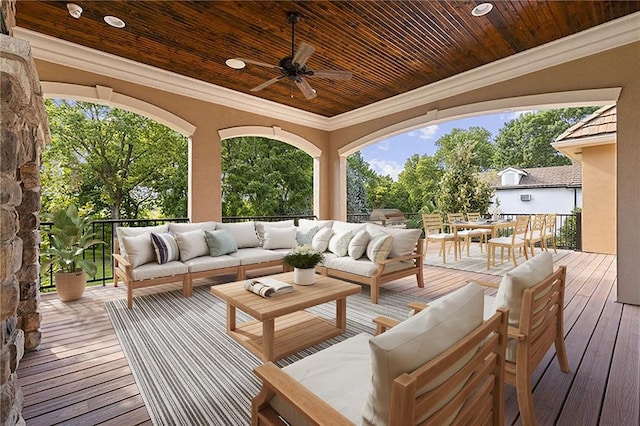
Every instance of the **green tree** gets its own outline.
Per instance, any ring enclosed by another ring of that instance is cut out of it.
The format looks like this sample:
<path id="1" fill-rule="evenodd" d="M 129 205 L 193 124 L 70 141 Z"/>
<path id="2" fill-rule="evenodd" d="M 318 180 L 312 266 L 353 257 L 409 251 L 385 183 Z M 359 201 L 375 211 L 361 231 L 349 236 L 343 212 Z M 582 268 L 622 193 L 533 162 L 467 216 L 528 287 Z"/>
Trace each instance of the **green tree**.
<path id="1" fill-rule="evenodd" d="M 187 160 L 187 139 L 165 126 L 134 113 L 115 108 L 84 102 L 47 100 L 45 104 L 49 118 L 52 142 L 43 152 L 43 211 L 50 211 L 72 202 L 114 218 L 126 218 L 143 217 L 152 211 L 162 209 L 161 215 L 186 216 Z"/>
<path id="2" fill-rule="evenodd" d="M 382 177 L 376 173 L 364 159 L 359 151 L 347 157 L 347 211 L 355 213 L 362 212 L 367 212 L 374 207 L 376 195 L 376 188 L 380 185 Z M 358 199 L 362 194 L 362 188 L 364 188 L 365 200 Z"/>
<path id="3" fill-rule="evenodd" d="M 313 207 L 313 159 L 306 153 L 285 143 L 261 137 L 237 137 L 223 140 L 221 149 L 222 171 L 222 206 L 223 216 L 256 216 L 311 214 Z"/>
<path id="4" fill-rule="evenodd" d="M 398 181 L 393 185 L 398 189 L 390 191 L 398 196 L 405 195 L 407 199 L 402 203 L 398 204 L 404 204 L 403 212 L 416 212 L 430 210 L 436 201 L 437 187 L 442 175 L 442 170 L 439 168 L 437 158 L 426 155 L 420 156 L 414 153 L 405 163 L 404 170 L 398 175 Z"/>
<path id="5" fill-rule="evenodd" d="M 472 164 L 482 170 L 487 170 L 493 168 L 493 158 L 495 154 L 495 148 L 491 141 L 491 133 L 484 128 L 475 126 L 465 129 L 454 128 L 451 132 L 439 138 L 435 143 L 437 149 L 435 156 L 440 164 L 445 163 L 445 158 L 455 152 L 462 145 L 468 142 L 474 142 L 475 150 L 472 160 Z"/>
<path id="6" fill-rule="evenodd" d="M 439 183 L 438 194 L 438 209 L 442 212 L 460 212 L 465 213 L 478 211 L 483 212 L 487 210 L 493 190 L 489 183 L 478 178 L 479 166 L 474 163 L 476 141 L 467 141 L 457 146 L 444 157 L 445 171 Z"/>
<path id="7" fill-rule="evenodd" d="M 572 164 L 570 160 L 555 150 L 551 144 L 560 134 L 583 118 L 597 109 L 597 107 L 582 107 L 578 108 L 552 109 L 534 113 L 527 113 L 514 120 L 510 120 L 499 132 L 496 138 L 496 151 L 494 159 L 494 166 L 501 169 L 509 166 L 522 168 L 555 166 Z"/>

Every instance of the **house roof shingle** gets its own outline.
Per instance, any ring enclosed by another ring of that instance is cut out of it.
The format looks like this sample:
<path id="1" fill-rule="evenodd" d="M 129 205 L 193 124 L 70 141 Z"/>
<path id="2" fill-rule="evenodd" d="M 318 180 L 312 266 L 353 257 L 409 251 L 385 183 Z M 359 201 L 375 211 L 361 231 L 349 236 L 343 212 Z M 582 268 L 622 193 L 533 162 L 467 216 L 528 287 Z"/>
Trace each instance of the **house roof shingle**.
<path id="1" fill-rule="evenodd" d="M 591 137 L 609 135 L 615 135 L 617 119 L 616 114 L 616 105 L 609 105 L 601 108 L 569 128 L 555 139 L 556 142 L 570 141 L 587 137 Z"/>
<path id="2" fill-rule="evenodd" d="M 517 169 L 526 172 L 526 175 L 522 176 L 518 185 L 501 185 L 501 178 L 494 172 L 484 172 L 483 174 L 488 177 L 491 184 L 497 189 L 532 188 L 557 187 L 582 187 L 582 173 L 580 164 L 574 163 L 575 164 L 564 166 L 558 166 L 534 168 L 529 168 Z"/>

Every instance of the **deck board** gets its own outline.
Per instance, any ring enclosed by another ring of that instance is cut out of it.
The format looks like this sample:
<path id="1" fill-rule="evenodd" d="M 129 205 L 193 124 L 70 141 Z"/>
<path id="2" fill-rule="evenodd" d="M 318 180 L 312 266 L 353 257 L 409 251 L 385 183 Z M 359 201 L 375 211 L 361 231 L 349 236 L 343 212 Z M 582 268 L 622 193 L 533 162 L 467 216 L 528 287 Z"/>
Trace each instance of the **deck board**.
<path id="1" fill-rule="evenodd" d="M 616 256 L 575 252 L 560 258 L 555 264 L 567 266 L 564 331 L 570 366 L 570 373 L 561 373 L 553 349 L 548 352 L 534 373 L 534 405 L 539 425 L 585 425 L 589 424 L 616 425 L 637 425 L 640 421 L 640 359 L 638 353 L 640 342 L 640 307 L 615 303 Z M 137 425 L 150 425 L 151 421 L 104 307 L 106 301 L 126 298 L 126 288 L 109 286 L 88 288 L 80 302 L 62 303 L 53 295 L 42 295 L 41 304 L 43 341 L 40 350 L 25 354 L 18 371 L 19 380 L 24 394 L 24 415 L 28 425 L 70 424 Z M 499 282 L 501 277 L 432 266 L 424 266 L 425 288 L 417 288 L 414 277 L 407 277 L 385 284 L 387 288 L 425 299 L 438 298 L 473 280 Z M 520 424 L 514 387 L 505 386 L 506 424 Z M 138 290 L 136 295 L 180 289 L 180 283 Z M 211 280 L 196 280 L 195 285 L 209 285 Z M 451 260 L 448 266 L 455 267 L 455 261 Z"/>

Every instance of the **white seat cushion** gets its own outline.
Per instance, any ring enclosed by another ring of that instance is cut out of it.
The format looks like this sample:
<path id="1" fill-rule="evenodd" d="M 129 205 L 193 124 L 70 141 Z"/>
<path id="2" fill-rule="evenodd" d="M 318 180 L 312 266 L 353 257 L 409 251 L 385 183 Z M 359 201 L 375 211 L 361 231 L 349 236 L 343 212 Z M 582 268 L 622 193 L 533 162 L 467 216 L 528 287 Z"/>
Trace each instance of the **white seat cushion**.
<path id="1" fill-rule="evenodd" d="M 512 243 L 517 244 L 523 244 L 524 240 L 520 238 L 517 237 L 513 240 L 511 236 L 507 237 L 498 237 L 489 239 L 489 242 L 492 243 L 498 244 L 511 245 Z"/>
<path id="2" fill-rule="evenodd" d="M 229 256 L 239 260 L 241 265 L 246 265 L 279 260 L 283 259 L 284 255 L 282 252 L 267 250 L 262 248 L 256 247 L 254 248 L 246 248 L 240 249 L 236 252 L 229 254 Z"/>
<path id="3" fill-rule="evenodd" d="M 316 395 L 351 420 L 355 425 L 361 421 L 362 408 L 367 397 L 369 388 L 371 384 L 371 358 L 369 346 L 369 340 L 372 336 L 366 333 L 362 333 L 344 341 L 308 356 L 303 359 L 283 368 L 283 370 Z M 292 425 L 308 424 L 304 418 L 291 409 L 289 405 L 276 396 L 269 403 Z"/>
<path id="4" fill-rule="evenodd" d="M 177 261 L 173 261 L 163 264 L 159 264 L 155 262 L 144 264 L 132 270 L 132 278 L 137 281 L 140 280 L 165 277 L 169 276 L 186 274 L 188 272 L 188 268 L 184 263 Z"/>
<path id="5" fill-rule="evenodd" d="M 197 257 L 184 262 L 187 267 L 189 272 L 200 272 L 210 270 L 240 266 L 240 260 L 228 255 L 215 256 L 217 257 L 207 256 Z"/>
<path id="6" fill-rule="evenodd" d="M 476 284 L 469 284 L 431 303 L 428 308 L 404 321 L 390 330 L 371 339 L 370 343 L 372 358 L 372 387 L 363 411 L 363 423 L 371 425 L 385 425 L 389 423 L 392 382 L 402 374 L 412 372 L 446 350 L 482 324 L 484 289 Z M 456 373 L 461 366 L 457 363 L 446 370 L 439 376 L 419 391 L 422 393 L 434 388 Z"/>

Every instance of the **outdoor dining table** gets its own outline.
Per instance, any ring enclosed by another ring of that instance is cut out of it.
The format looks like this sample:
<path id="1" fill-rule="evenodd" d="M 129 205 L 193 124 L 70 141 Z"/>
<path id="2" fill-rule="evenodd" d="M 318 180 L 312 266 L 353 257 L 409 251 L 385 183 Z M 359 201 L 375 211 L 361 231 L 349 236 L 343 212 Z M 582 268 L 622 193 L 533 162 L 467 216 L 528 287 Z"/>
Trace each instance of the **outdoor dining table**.
<path id="1" fill-rule="evenodd" d="M 499 230 L 513 227 L 517 221 L 513 220 L 502 220 L 494 221 L 485 219 L 478 221 L 455 221 L 448 223 L 448 224 L 454 235 L 454 260 L 458 260 L 459 241 L 458 234 L 459 229 L 491 229 L 491 238 L 498 237 Z"/>

